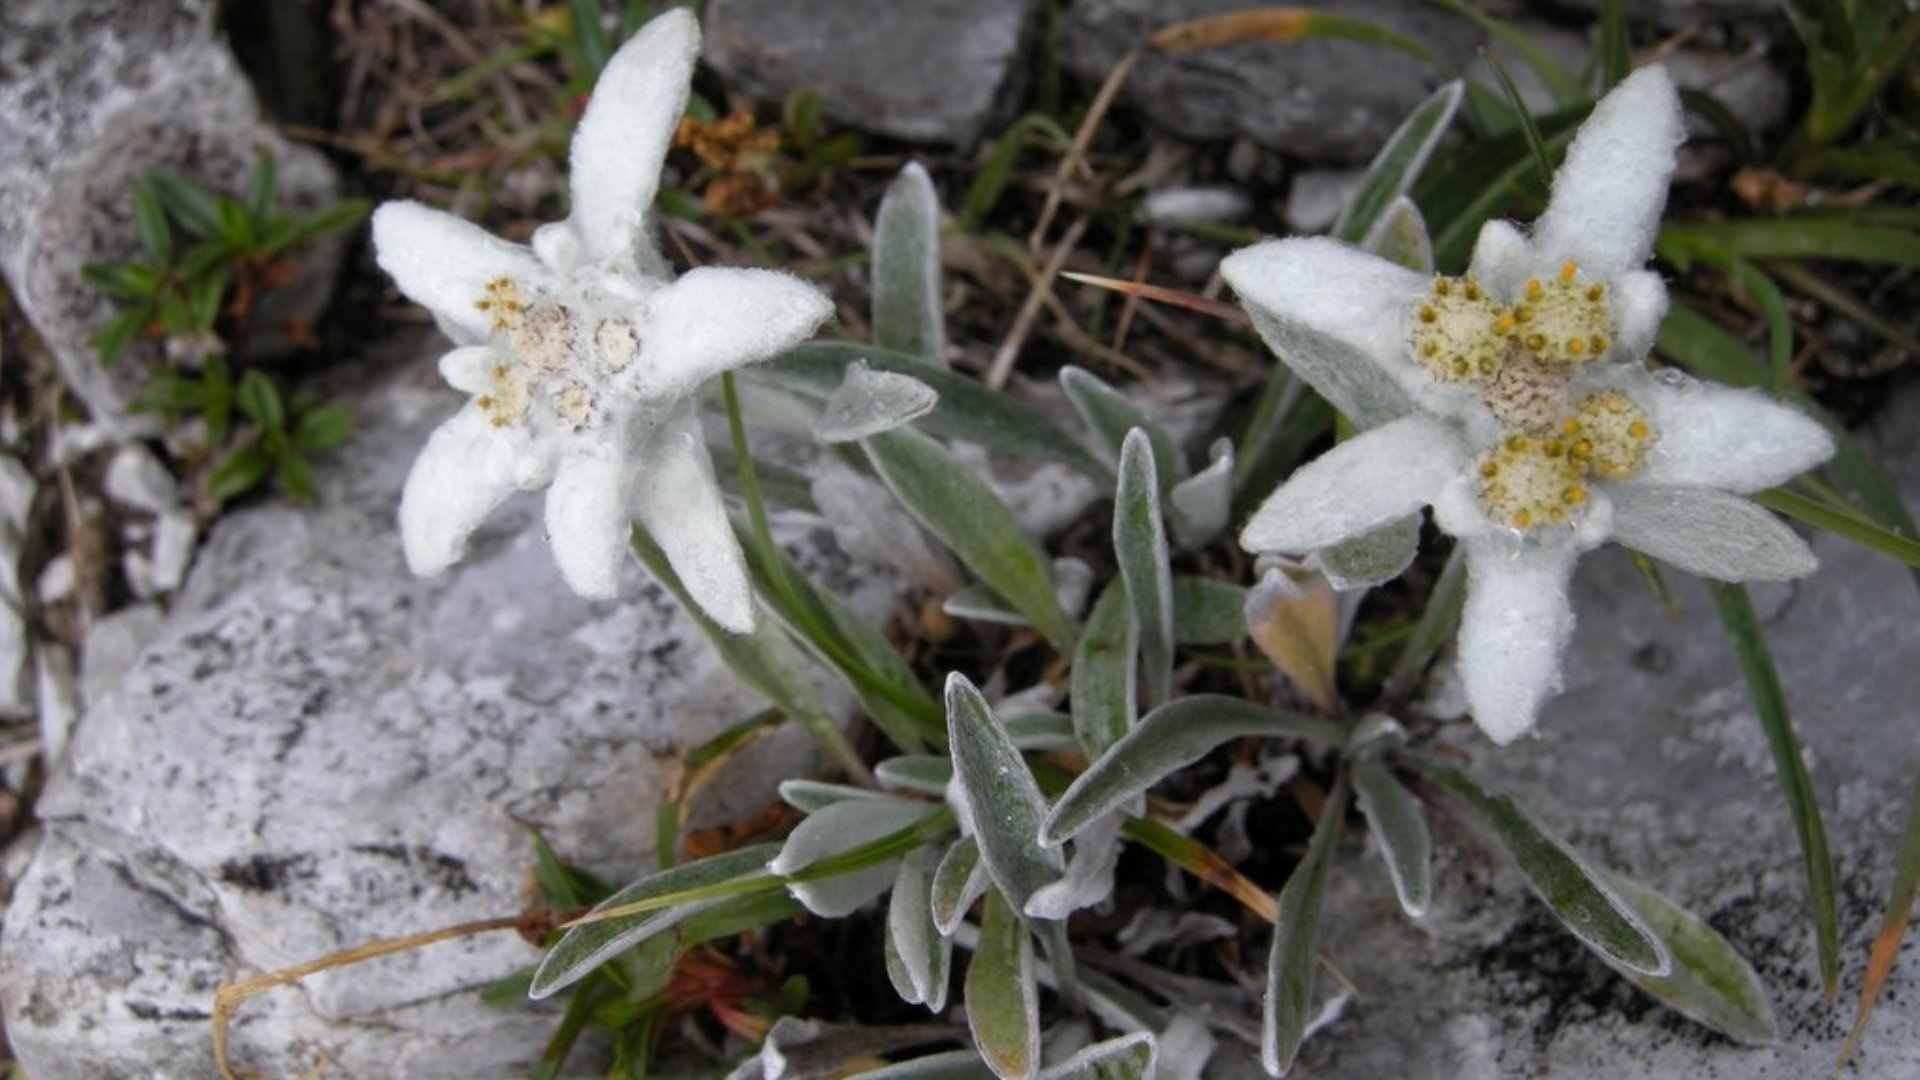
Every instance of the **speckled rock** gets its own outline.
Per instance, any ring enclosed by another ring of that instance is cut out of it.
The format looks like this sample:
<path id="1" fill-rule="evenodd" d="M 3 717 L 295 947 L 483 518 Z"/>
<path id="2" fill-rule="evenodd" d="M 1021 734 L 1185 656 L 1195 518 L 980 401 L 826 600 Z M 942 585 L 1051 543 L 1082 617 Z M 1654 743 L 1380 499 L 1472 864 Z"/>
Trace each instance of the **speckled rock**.
<path id="1" fill-rule="evenodd" d="M 1123 98 L 1168 132 L 1189 139 L 1229 139 L 1243 135 L 1270 149 L 1320 162 L 1358 163 L 1367 161 L 1415 105 L 1443 81 L 1443 76 L 1396 50 L 1347 41 L 1316 40 L 1295 43 L 1249 42 L 1179 56 L 1145 50 L 1125 83 Z M 1102 80 L 1122 56 L 1168 24 L 1263 5 L 1254 0 L 1080 0 L 1069 9 L 1062 38 L 1064 64 L 1086 79 Z M 1411 38 L 1463 70 L 1472 62 L 1479 35 L 1469 24 L 1424 5 L 1377 0 L 1329 0 L 1309 6 L 1375 23 Z"/>
<path id="2" fill-rule="evenodd" d="M 1597 860 L 1651 885 L 1703 916 L 1749 958 L 1770 990 L 1779 1022 L 1778 1046 L 1740 1047 L 1668 1012 L 1607 969 L 1564 933 L 1489 845 L 1475 844 L 1458 821 L 1439 819 L 1435 906 L 1418 925 L 1401 917 L 1378 859 L 1352 845 L 1327 903 L 1327 955 L 1360 990 L 1345 1018 L 1310 1044 L 1303 1069 L 1313 1077 L 1472 1080 L 1523 1077 L 1770 1080 L 1828 1075 L 1851 1018 L 1867 951 L 1891 882 L 1898 841 L 1920 766 L 1910 704 L 1920 695 L 1920 668 L 1898 661 L 1920 649 L 1920 592 L 1905 567 L 1825 535 L 1814 538 L 1823 569 L 1804 583 L 1752 589 L 1802 737 L 1837 864 L 1843 977 L 1838 1005 L 1822 1007 L 1799 852 L 1761 729 L 1705 588 L 1670 572 L 1679 612 L 1670 618 L 1617 549 L 1588 557 L 1576 579 L 1577 628 L 1565 696 L 1547 708 L 1538 737 L 1503 751 L 1464 731 L 1451 741 L 1472 758 L 1472 772 L 1507 792 Z M 1909 942 L 1850 1077 L 1920 1076 L 1920 1019 L 1906 999 L 1920 982 L 1920 952 Z M 1912 506 L 1920 503 L 1920 395 L 1910 386 L 1879 422 L 1874 441 Z"/>
<path id="3" fill-rule="evenodd" d="M 104 368 L 86 338 L 117 309 L 79 278 L 85 264 L 123 259 L 139 252 L 131 210 L 132 191 L 147 171 L 160 166 L 188 173 L 215 190 L 243 194 L 261 151 L 275 156 L 282 202 L 307 211 L 338 199 L 338 180 L 321 154 L 286 141 L 262 122 L 252 89 L 213 27 L 213 0 L 143 3 L 120 0 L 11 0 L 0 7 L 0 271 L 53 354 L 69 384 L 98 418 L 118 416 L 143 382 L 145 343 L 112 368 Z M 285 344 L 277 331 L 294 318 L 313 318 L 323 306 L 345 241 L 337 235 L 307 248 L 294 281 L 256 312 L 258 349 Z"/>
<path id="4" fill-rule="evenodd" d="M 36 1080 L 209 1076 L 208 1007 L 219 980 L 287 965 L 369 940 L 520 911 L 532 862 L 523 821 L 538 824 L 561 852 L 619 878 L 651 858 L 655 806 L 684 752 L 759 708 L 667 595 L 634 566 L 619 601 L 589 604 L 565 590 L 540 532 L 537 499 L 512 503 L 477 534 L 470 557 L 444 577 L 421 581 L 406 573 L 393 520 L 400 484 L 419 445 L 457 401 L 424 364 L 365 398 L 356 435 L 321 474 L 315 507 L 265 503 L 219 522 L 166 621 L 117 686 L 92 700 L 39 807 L 47 836 L 8 913 L 0 962 L 8 1036 Z M 246 1005 L 233 1031 L 238 1062 L 271 1075 L 302 1075 L 324 1050 L 332 1077 L 467 1077 L 523 1074 L 553 1018 L 481 1006 L 475 989 L 538 959 L 535 949 L 505 932 L 320 976 Z M 872 618 L 891 609 L 894 584 L 843 557 L 817 521 L 787 518 L 783 533 L 807 571 Z M 755 748 L 706 801 L 709 817 L 761 808 L 776 780 L 812 767 L 805 739 L 792 731 Z"/>
<path id="5" fill-rule="evenodd" d="M 1010 118 L 1021 88 L 1026 48 L 1035 30 L 1037 0 L 815 0 L 711 0 L 706 11 L 706 60 L 726 77 L 775 102 L 804 87 L 818 92 L 825 114 L 846 125 L 911 141 L 969 147 Z"/>

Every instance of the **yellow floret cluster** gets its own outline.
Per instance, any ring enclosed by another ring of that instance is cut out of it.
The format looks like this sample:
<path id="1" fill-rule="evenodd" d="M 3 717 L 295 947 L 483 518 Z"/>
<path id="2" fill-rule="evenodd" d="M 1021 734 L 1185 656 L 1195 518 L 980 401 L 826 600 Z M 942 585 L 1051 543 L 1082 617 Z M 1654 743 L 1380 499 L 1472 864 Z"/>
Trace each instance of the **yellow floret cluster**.
<path id="1" fill-rule="evenodd" d="M 1618 480 L 1634 474 L 1641 467 L 1653 432 L 1643 413 L 1621 392 L 1609 390 L 1585 396 L 1552 430 L 1537 434 L 1511 432 L 1478 459 L 1479 496 L 1491 519 L 1520 533 L 1570 522 L 1590 499 L 1589 479 Z"/>
<path id="2" fill-rule="evenodd" d="M 576 430 L 591 426 L 599 411 L 596 386 L 628 367 L 641 353 L 641 341 L 633 323 L 618 319 L 604 319 L 592 324 L 591 336 L 583 332 L 583 317 L 561 300 L 538 292 L 530 294 L 517 282 L 504 276 L 487 282 L 474 306 L 490 316 L 497 358 L 489 369 L 491 389 L 474 400 L 495 427 L 513 426 L 525 421 L 536 392 L 541 393 L 561 422 Z"/>
<path id="3" fill-rule="evenodd" d="M 1492 519 L 1522 533 L 1572 522 L 1589 500 L 1589 480 L 1620 480 L 1639 471 L 1654 433 L 1644 413 L 1624 394 L 1610 389 L 1573 400 L 1573 371 L 1603 356 L 1611 346 L 1612 320 L 1605 284 L 1587 281 L 1571 260 L 1552 278 L 1530 278 L 1510 305 L 1493 296 L 1473 278 L 1436 277 L 1432 291 L 1413 311 L 1409 340 L 1412 353 L 1439 383 L 1472 386 L 1504 431 L 1499 441 L 1477 461 L 1480 502 Z"/>

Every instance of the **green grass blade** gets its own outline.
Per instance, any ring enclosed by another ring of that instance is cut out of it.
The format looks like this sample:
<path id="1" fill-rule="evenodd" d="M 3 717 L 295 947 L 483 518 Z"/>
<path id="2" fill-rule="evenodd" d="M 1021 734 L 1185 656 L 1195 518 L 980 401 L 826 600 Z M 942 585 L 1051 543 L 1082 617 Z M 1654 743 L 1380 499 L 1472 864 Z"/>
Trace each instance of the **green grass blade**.
<path id="1" fill-rule="evenodd" d="M 1519 130 L 1532 154 L 1542 185 L 1551 186 L 1553 172 L 1553 165 L 1536 121 L 1504 65 L 1489 51 L 1482 49 L 1482 59 L 1492 71 L 1517 121 Z"/>
<path id="2" fill-rule="evenodd" d="M 1888 264 L 1913 269 L 1920 268 L 1920 235 L 1900 229 L 1878 228 L 1838 219 L 1808 216 L 1670 225 L 1661 231 L 1661 245 L 1722 251 L 1730 255 L 1752 258 L 1821 258 Z"/>
<path id="3" fill-rule="evenodd" d="M 1822 529 L 1900 561 L 1920 570 L 1920 544 L 1855 514 L 1844 512 L 1784 488 L 1776 488 L 1752 496 L 1754 501 L 1777 512 Z"/>
<path id="4" fill-rule="evenodd" d="M 1823 993 L 1830 1000 L 1838 988 L 1838 931 L 1835 875 L 1822 817 L 1775 665 L 1746 588 L 1738 584 L 1707 582 L 1732 646 L 1738 658 L 1773 757 L 1803 855 L 1810 907 L 1814 921 Z"/>

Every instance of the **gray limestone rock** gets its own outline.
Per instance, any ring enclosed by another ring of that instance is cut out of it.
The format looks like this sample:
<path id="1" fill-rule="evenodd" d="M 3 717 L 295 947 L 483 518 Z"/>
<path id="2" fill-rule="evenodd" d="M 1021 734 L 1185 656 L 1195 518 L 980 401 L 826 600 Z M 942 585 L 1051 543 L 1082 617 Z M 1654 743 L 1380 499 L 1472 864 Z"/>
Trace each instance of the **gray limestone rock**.
<path id="1" fill-rule="evenodd" d="M 1446 78 L 1399 51 L 1350 41 L 1316 40 L 1292 43 L 1248 42 L 1176 56 L 1145 50 L 1126 81 L 1123 97 L 1158 125 L 1181 137 L 1206 140 L 1248 137 L 1263 146 L 1313 161 L 1352 163 L 1367 161 L 1415 105 Z M 1165 25 L 1260 5 L 1252 0 L 1080 0 L 1068 10 L 1063 37 L 1063 63 L 1086 79 L 1101 80 L 1123 56 Z M 1329 0 L 1310 6 L 1377 24 L 1413 39 L 1462 70 L 1472 62 L 1479 35 L 1471 25 L 1428 6 L 1375 0 Z"/>
<path id="2" fill-rule="evenodd" d="M 969 147 L 1010 118 L 1020 91 L 1026 48 L 1035 25 L 1036 0 L 917 0 L 909 5 L 892 0 L 712 0 L 705 15 L 706 59 L 718 71 L 760 96 L 777 101 L 804 87 L 818 92 L 825 114 L 841 123 L 910 141 Z"/>
<path id="3" fill-rule="evenodd" d="M 1706 590 L 1680 573 L 1667 574 L 1680 610 L 1670 618 L 1617 549 L 1588 557 L 1575 581 L 1576 628 L 1565 696 L 1547 707 L 1538 737 L 1501 751 L 1464 729 L 1448 736 L 1483 781 L 1503 789 L 1594 859 L 1654 887 L 1702 916 L 1745 954 L 1770 989 L 1779 1024 L 1778 1046 L 1741 1047 L 1671 1013 L 1606 969 L 1560 928 L 1491 846 L 1474 841 L 1460 816 L 1434 815 L 1438 854 L 1434 909 L 1417 924 L 1402 917 L 1378 857 L 1350 843 L 1326 905 L 1325 952 L 1360 992 L 1344 1018 L 1309 1045 L 1303 1068 L 1313 1076 L 1464 1080 L 1550 1076 L 1575 1080 L 1828 1077 L 1850 1021 L 1869 944 L 1886 897 L 1920 759 L 1910 720 L 1920 681 L 1914 665 L 1920 594 L 1904 566 L 1823 534 L 1813 541 L 1823 569 L 1805 582 L 1752 589 L 1795 716 L 1837 863 L 1843 978 L 1838 1004 L 1823 1008 L 1799 851 L 1763 734 Z M 1920 976 L 1920 952 L 1908 945 L 1851 1076 L 1885 1078 L 1920 1075 L 1920 1017 L 1905 1002 Z M 1920 395 L 1911 388 L 1887 410 L 1874 441 L 1911 505 L 1920 503 Z"/>
<path id="4" fill-rule="evenodd" d="M 139 252 L 130 206 L 135 187 L 151 168 L 167 167 L 192 175 L 214 190 L 243 194 L 261 151 L 275 156 L 283 204 L 309 211 L 338 199 L 338 182 L 322 155 L 287 141 L 262 123 L 252 89 L 213 28 L 213 0 L 143 3 L 120 0 L 13 0 L 0 7 L 0 267 L 26 315 L 46 341 L 68 382 L 97 417 L 116 417 L 142 384 L 150 356 L 135 348 L 111 369 L 103 367 L 86 337 L 113 314 L 117 304 L 81 282 L 80 271 L 85 264 L 123 259 Z M 306 248 L 295 280 L 255 314 L 263 332 L 250 345 L 268 349 L 290 319 L 315 316 L 324 304 L 344 241 L 338 236 Z"/>
<path id="5" fill-rule="evenodd" d="M 654 810 L 683 753 L 760 708 L 666 594 L 634 567 L 618 602 L 586 603 L 564 589 L 541 534 L 537 500 L 512 503 L 478 533 L 469 558 L 442 578 L 418 581 L 405 571 L 393 519 L 400 484 L 418 447 L 457 402 L 423 363 L 360 402 L 357 434 L 320 473 L 320 497 L 312 508 L 266 503 L 222 519 L 157 633 L 113 688 L 95 693 L 39 806 L 47 837 L 9 912 L 0 961 L 8 1034 L 36 1080 L 208 1075 L 210 994 L 220 980 L 284 966 L 367 941 L 520 911 L 533 858 L 521 820 L 539 825 L 559 851 L 617 879 L 637 872 L 652 855 Z M 538 952 L 511 933 L 498 933 L 312 978 L 244 1006 L 233 1033 L 240 1067 L 299 1076 L 323 1050 L 336 1077 L 513 1075 L 537 1055 L 553 1018 L 481 1006 L 476 989 L 538 959 Z M 841 556 L 818 521 L 788 522 L 785 531 L 806 571 L 871 618 L 890 610 L 896 585 Z M 805 740 L 792 730 L 754 748 L 703 808 L 713 818 L 763 807 L 775 781 L 811 767 Z"/>

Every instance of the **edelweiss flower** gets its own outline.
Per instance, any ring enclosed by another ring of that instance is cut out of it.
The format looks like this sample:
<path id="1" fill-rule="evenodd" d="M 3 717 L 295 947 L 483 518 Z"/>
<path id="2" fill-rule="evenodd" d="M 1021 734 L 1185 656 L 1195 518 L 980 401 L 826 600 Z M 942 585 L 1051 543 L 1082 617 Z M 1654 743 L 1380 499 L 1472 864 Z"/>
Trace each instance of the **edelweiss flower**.
<path id="1" fill-rule="evenodd" d="M 1438 525 L 1465 543 L 1471 582 L 1458 642 L 1461 672 L 1477 724 L 1498 744 L 1531 729 L 1542 701 L 1560 688 L 1560 657 L 1575 628 L 1566 590 L 1578 554 L 1610 539 L 1694 573 L 1723 580 L 1781 580 L 1813 571 L 1815 557 L 1791 530 L 1740 495 L 1779 484 L 1831 456 L 1832 439 L 1816 421 L 1759 393 L 1701 383 L 1672 372 L 1650 373 L 1644 364 L 1667 306 L 1660 278 L 1646 268 L 1683 129 L 1677 96 L 1663 69 L 1633 74 L 1595 108 L 1555 178 L 1551 203 L 1529 237 L 1504 221 L 1483 229 L 1467 276 L 1429 278 L 1324 238 L 1271 241 L 1233 254 L 1221 268 L 1271 347 L 1312 386 L 1365 430 L 1297 472 L 1256 511 L 1240 539 L 1252 552 L 1308 552 L 1350 540 L 1432 505 Z"/>
<path id="2" fill-rule="evenodd" d="M 752 627 L 754 612 L 744 563 L 716 485 L 691 398 L 704 380 L 805 340 L 833 311 L 828 298 L 793 276 L 766 270 L 696 269 L 672 282 L 649 234 L 648 218 L 664 157 L 685 104 L 700 42 L 697 19 L 681 8 L 651 21 L 609 61 L 578 127 L 571 155 L 572 215 L 536 231 L 530 248 L 503 241 L 451 215 L 409 201 L 382 205 L 372 221 L 379 265 L 461 345 L 440 361 L 442 376 L 473 399 L 434 433 L 406 481 L 399 514 L 406 556 L 415 573 L 437 574 L 461 559 L 469 534 L 513 492 L 548 486 L 545 524 L 561 572 L 575 592 L 598 599 L 614 595 L 633 520 L 650 530 L 694 598 L 721 626 L 740 632 Z"/>

